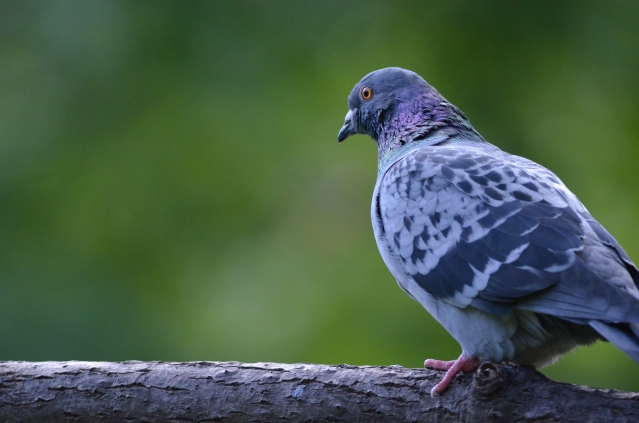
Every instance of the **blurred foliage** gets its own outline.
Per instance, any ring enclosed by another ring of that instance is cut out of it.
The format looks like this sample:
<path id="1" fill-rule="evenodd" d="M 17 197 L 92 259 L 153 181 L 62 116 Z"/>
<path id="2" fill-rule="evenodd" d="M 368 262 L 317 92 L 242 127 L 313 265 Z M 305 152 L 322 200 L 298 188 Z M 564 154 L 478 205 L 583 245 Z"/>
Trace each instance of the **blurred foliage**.
<path id="1" fill-rule="evenodd" d="M 369 203 L 376 176 L 376 149 L 370 140 L 359 135 L 338 147 L 336 141 L 351 87 L 365 74 L 380 67 L 401 66 L 418 72 L 467 114 L 482 135 L 505 150 L 531 158 L 554 170 L 637 261 L 639 250 L 639 3 L 594 1 L 300 2 L 58 1 L 12 1 L 0 3 L 0 351 L 1 360 L 221 360 L 420 365 L 426 357 L 453 359 L 460 348 L 419 305 L 399 290 L 377 252 L 370 223 Z M 639 366 L 611 345 L 601 343 L 569 355 L 544 372 L 563 381 L 639 391 Z"/>

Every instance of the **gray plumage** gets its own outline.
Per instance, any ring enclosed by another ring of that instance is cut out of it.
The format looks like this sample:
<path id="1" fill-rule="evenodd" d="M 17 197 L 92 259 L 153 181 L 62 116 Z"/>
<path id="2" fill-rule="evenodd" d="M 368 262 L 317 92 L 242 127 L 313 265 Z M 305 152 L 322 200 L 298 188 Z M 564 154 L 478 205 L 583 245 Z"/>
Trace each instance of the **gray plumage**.
<path id="1" fill-rule="evenodd" d="M 462 347 L 462 360 L 474 359 L 538 366 L 547 365 L 577 346 L 604 339 L 612 342 L 639 363 L 639 272 L 622 248 L 551 171 L 527 159 L 509 154 L 488 143 L 474 129 L 461 111 L 449 103 L 417 74 L 400 68 L 388 68 L 369 73 L 355 86 L 348 99 L 349 112 L 338 138 L 339 142 L 356 133 L 370 135 L 378 144 L 379 171 L 372 202 L 372 217 L 375 236 L 382 257 L 401 288 L 421 304 L 446 328 Z"/>

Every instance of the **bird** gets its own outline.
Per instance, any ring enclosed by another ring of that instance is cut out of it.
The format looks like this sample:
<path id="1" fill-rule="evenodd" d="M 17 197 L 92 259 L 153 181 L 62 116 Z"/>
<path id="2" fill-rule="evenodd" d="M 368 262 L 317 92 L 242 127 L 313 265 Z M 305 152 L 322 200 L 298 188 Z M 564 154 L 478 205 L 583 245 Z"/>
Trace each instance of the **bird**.
<path id="1" fill-rule="evenodd" d="M 462 347 L 461 355 L 453 361 L 425 360 L 426 368 L 446 371 L 445 377 L 430 390 L 433 397 L 444 393 L 459 372 L 474 372 L 484 361 L 539 368 L 552 364 L 561 356 L 582 345 L 588 345 L 598 340 L 609 341 L 635 361 L 639 361 L 639 271 L 621 246 L 553 172 L 531 160 L 505 152 L 483 138 L 460 109 L 449 102 L 419 75 L 406 69 L 391 67 L 370 72 L 354 86 L 348 98 L 348 111 L 338 135 L 338 144 L 354 134 L 368 135 L 376 142 L 378 151 L 378 175 L 372 198 L 371 215 L 375 239 L 383 260 L 401 288 L 428 311 Z"/>

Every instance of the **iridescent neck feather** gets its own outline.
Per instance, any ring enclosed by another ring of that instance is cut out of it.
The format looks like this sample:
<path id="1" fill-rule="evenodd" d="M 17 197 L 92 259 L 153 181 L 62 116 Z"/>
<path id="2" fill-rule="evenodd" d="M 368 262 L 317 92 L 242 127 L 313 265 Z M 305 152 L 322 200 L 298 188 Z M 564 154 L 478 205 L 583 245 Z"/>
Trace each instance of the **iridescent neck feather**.
<path id="1" fill-rule="evenodd" d="M 420 97 L 410 104 L 400 102 L 391 113 L 385 113 L 388 117 L 382 121 L 377 137 L 379 166 L 380 170 L 399 153 L 411 148 L 410 144 L 418 143 L 422 145 L 434 145 L 457 140 L 467 140 L 481 142 L 485 142 L 482 136 L 475 130 L 466 117 L 458 108 L 448 102 L 436 92 L 431 92 Z"/>

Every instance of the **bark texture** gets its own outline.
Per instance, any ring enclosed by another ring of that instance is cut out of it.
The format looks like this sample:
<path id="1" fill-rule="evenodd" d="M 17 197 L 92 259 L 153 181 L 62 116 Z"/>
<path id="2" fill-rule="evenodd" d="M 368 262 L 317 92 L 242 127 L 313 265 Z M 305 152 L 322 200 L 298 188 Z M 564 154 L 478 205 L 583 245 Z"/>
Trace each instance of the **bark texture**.
<path id="1" fill-rule="evenodd" d="M 360 367 L 337 365 L 213 362 L 169 363 L 161 362 L 0 362 L 0 422 L 250 422 L 309 421 L 426 422 L 639 422 L 639 394 L 587 388 L 554 382 L 532 369 L 484 363 L 476 373 L 458 376 L 450 389 L 440 397 L 431 398 L 428 391 L 443 376 L 443 372 L 398 367 Z"/>

